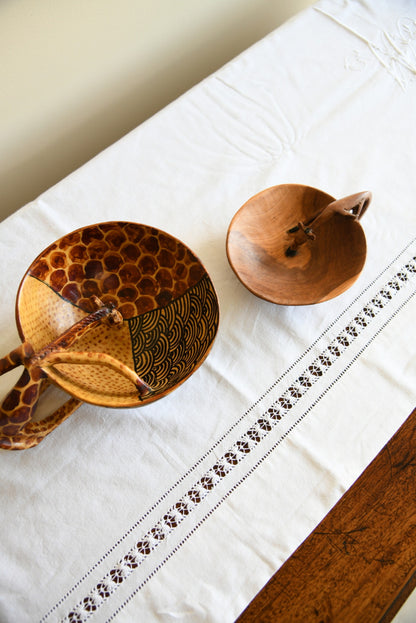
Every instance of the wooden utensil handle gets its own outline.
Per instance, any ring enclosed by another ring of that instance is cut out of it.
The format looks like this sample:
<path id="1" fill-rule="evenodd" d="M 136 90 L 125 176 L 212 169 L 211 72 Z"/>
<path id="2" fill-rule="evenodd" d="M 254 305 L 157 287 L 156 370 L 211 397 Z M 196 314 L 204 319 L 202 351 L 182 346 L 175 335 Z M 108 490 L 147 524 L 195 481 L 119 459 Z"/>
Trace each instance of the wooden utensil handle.
<path id="1" fill-rule="evenodd" d="M 66 419 L 82 404 L 81 400 L 75 398 L 71 398 L 51 414 L 40 421 L 34 421 L 31 419 L 35 411 L 39 397 L 49 384 L 48 379 L 42 378 L 37 381 L 33 378 L 29 378 L 30 390 L 33 401 L 26 413 L 22 410 L 23 421 L 17 421 L 19 418 L 19 411 L 15 409 L 11 415 L 6 412 L 7 401 L 19 387 L 19 383 L 26 383 L 28 370 L 26 368 L 20 380 L 12 391 L 6 397 L 0 409 L 0 448 L 6 450 L 23 450 L 37 445 L 60 424 Z M 23 409 L 27 406 L 23 404 Z"/>
<path id="2" fill-rule="evenodd" d="M 0 375 L 1 375 L 21 365 L 25 366 L 22 375 L 14 387 L 5 397 L 0 407 L 0 435 L 12 435 L 22 428 L 32 417 L 38 401 L 41 391 L 41 387 L 46 375 L 41 368 L 27 366 L 34 353 L 33 349 L 29 343 L 25 342 L 13 350 L 6 356 L 0 359 Z"/>
<path id="3" fill-rule="evenodd" d="M 34 436 L 33 432 L 29 434 L 27 427 L 31 422 L 37 406 L 40 395 L 46 387 L 47 381 L 46 373 L 40 367 L 27 365 L 33 353 L 32 347 L 26 341 L 0 360 L 0 375 L 20 365 L 25 366 L 20 378 L 4 399 L 0 407 L 0 448 L 7 450 L 13 450 L 27 448 L 37 444 L 47 434 L 76 409 L 72 409 L 69 414 L 58 409 L 59 413 L 52 414 L 48 419 L 48 426 L 43 428 L 44 434 L 40 436 Z M 77 406 L 81 404 L 79 400 Z"/>
<path id="4" fill-rule="evenodd" d="M 19 366 L 24 364 L 24 361 L 33 356 L 34 352 L 32 346 L 27 342 L 25 342 L 12 351 L 7 355 L 0 359 L 0 376 L 5 373 Z"/>
<path id="5" fill-rule="evenodd" d="M 332 202 L 305 224 L 315 230 L 323 223 L 337 213 L 347 217 L 351 217 L 358 220 L 360 219 L 368 208 L 371 201 L 372 195 L 368 190 L 364 192 L 356 193 Z"/>
<path id="6" fill-rule="evenodd" d="M 33 417 L 36 410 L 39 398 L 49 382 L 44 368 L 58 364 L 73 364 L 102 365 L 115 371 L 131 381 L 136 387 L 141 398 L 152 390 L 137 374 L 126 365 L 105 353 L 73 352 L 62 350 L 54 350 L 41 358 L 41 365 L 38 357 L 29 343 L 25 342 L 0 360 L 0 376 L 20 365 L 24 366 L 23 373 L 14 387 L 5 397 L 0 407 L 0 449 L 19 450 L 28 448 L 38 444 L 48 434 L 52 431 L 81 405 L 82 401 L 75 398 L 69 400 L 52 414 L 39 422 L 33 422 Z"/>
<path id="7" fill-rule="evenodd" d="M 37 444 L 62 421 L 66 418 L 81 404 L 80 400 L 74 399 L 59 409 L 40 423 L 35 424 L 32 420 L 35 413 L 40 395 L 47 385 L 47 374 L 44 369 L 48 367 L 48 361 L 52 354 L 61 353 L 80 337 L 106 319 L 113 324 L 119 324 L 123 321 L 121 315 L 111 307 L 107 307 L 96 297 L 92 297 L 91 301 L 94 311 L 76 323 L 52 342 L 36 353 L 29 342 L 25 342 L 0 359 L 0 376 L 20 365 L 24 366 L 23 373 L 13 389 L 6 395 L 0 407 L 0 447 L 7 449 L 22 449 Z"/>
<path id="8" fill-rule="evenodd" d="M 43 368 L 58 364 L 99 365 L 107 367 L 123 376 L 135 385 L 141 398 L 148 394 L 151 390 L 150 386 L 145 383 L 137 374 L 137 373 L 120 361 L 113 357 L 103 352 L 78 352 L 61 350 L 63 351 L 54 352 L 47 356 L 42 363 Z"/>
<path id="9" fill-rule="evenodd" d="M 318 228 L 337 214 L 341 215 L 348 218 L 360 219 L 368 208 L 372 198 L 372 193 L 368 191 L 364 191 L 350 195 L 341 199 L 333 201 L 313 215 L 314 216 L 304 222 L 300 222 L 295 226 L 286 232 L 292 236 L 291 243 L 286 251 L 286 256 L 289 257 L 296 255 L 298 248 L 309 240 L 315 240 Z"/>
<path id="10" fill-rule="evenodd" d="M 22 375 L 13 388 L 5 397 L 0 407 L 0 448 L 10 450 L 20 450 L 35 446 L 48 434 L 75 411 L 82 403 L 79 399 L 72 398 L 50 415 L 39 422 L 32 421 L 40 396 L 47 387 L 49 382 L 45 372 L 38 366 L 34 366 L 29 363 L 34 354 L 33 349 L 29 343 L 25 342 L 0 360 L 0 376 L 20 365 L 25 366 Z"/>
<path id="11" fill-rule="evenodd" d="M 24 371 L 13 389 L 7 394 L 0 407 L 0 449 L 24 449 L 37 444 L 72 413 L 83 402 L 75 398 L 71 399 L 51 415 L 39 422 L 32 422 L 40 395 L 48 381 L 46 368 L 58 364 L 103 365 L 122 375 L 136 386 L 140 399 L 151 392 L 151 388 L 132 370 L 122 362 L 105 353 L 95 352 L 75 352 L 67 350 L 74 342 L 105 320 L 112 325 L 121 325 L 123 321 L 122 315 L 112 307 L 104 305 L 98 297 L 92 297 L 91 302 L 95 310 L 77 322 L 47 345 L 36 353 L 29 343 L 25 342 L 0 360 L 0 375 L 20 365 L 24 365 Z"/>

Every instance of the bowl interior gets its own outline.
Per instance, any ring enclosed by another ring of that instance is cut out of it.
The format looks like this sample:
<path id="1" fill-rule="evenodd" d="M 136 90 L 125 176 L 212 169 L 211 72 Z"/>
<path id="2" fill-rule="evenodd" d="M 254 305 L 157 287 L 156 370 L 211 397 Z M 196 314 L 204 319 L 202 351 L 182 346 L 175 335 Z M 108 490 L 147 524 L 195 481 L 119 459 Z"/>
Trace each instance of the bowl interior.
<path id="1" fill-rule="evenodd" d="M 57 364 L 47 369 L 49 377 L 65 391 L 84 401 L 105 406 L 124 407 L 141 405 L 164 396 L 189 377 L 206 357 L 216 334 L 219 320 L 218 300 L 210 278 L 200 261 L 181 241 L 158 229 L 145 225 L 126 222 L 108 222 L 85 227 L 68 234 L 45 249 L 30 266 L 20 285 L 16 305 L 16 319 L 21 338 L 30 342 L 37 352 L 79 320 L 92 311 L 90 297 L 95 294 L 105 303 L 112 303 L 124 317 L 121 325 L 113 327 L 103 323 L 85 334 L 70 347 L 70 351 L 104 352 L 119 360 L 137 373 L 153 390 L 141 401 L 134 386 L 114 370 L 100 366 L 84 364 Z"/>
<path id="2" fill-rule="evenodd" d="M 357 220 L 336 214 L 317 229 L 315 241 L 308 241 L 300 247 L 295 257 L 287 257 L 286 251 L 293 241 L 288 231 L 300 221 L 306 222 L 335 199 L 329 195 L 311 187 L 292 184 L 286 184 L 269 188 L 253 197 L 243 205 L 231 221 L 227 236 L 227 255 L 231 266 L 243 284 L 256 295 L 274 303 L 289 305 L 313 304 L 327 300 L 342 293 L 357 279 L 364 265 L 366 254 L 366 243 L 363 229 Z"/>

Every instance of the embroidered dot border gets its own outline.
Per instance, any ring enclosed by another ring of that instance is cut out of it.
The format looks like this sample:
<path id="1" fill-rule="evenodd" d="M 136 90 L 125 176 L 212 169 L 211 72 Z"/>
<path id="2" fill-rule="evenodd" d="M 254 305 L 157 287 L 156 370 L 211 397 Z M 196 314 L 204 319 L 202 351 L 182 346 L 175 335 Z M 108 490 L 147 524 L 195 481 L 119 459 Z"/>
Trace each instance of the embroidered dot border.
<path id="1" fill-rule="evenodd" d="M 334 363 L 380 312 L 409 281 L 416 273 L 416 256 L 413 256 L 361 310 L 314 360 L 305 369 L 283 393 L 229 449 L 164 515 L 118 562 L 76 606 L 62 619 L 62 623 L 85 623 L 100 607 L 157 547 L 160 543 L 166 539 L 235 466 L 241 462 L 297 403 L 318 380 L 323 377 Z"/>

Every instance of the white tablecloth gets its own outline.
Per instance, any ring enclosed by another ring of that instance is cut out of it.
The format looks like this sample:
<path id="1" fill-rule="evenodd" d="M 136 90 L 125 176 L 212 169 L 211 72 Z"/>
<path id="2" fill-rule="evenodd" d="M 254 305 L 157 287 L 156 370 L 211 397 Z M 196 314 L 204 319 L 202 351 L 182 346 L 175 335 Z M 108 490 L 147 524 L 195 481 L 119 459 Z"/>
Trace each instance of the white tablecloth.
<path id="1" fill-rule="evenodd" d="M 13 307 L 20 279 L 37 254 L 57 238 L 81 226 L 109 220 L 126 220 L 154 225 L 178 237 L 201 258 L 217 289 L 221 313 L 219 332 L 209 357 L 193 376 L 170 395 L 148 406 L 130 410 L 106 409 L 85 404 L 35 448 L 19 452 L 1 451 L 0 620 L 6 622 L 49 621 L 232 621 L 344 493 L 411 412 L 416 398 L 415 318 L 416 252 L 416 6 L 412 0 L 321 1 L 278 29 L 47 192 L 0 224 L 1 281 L 0 320 L 0 351 L 4 355 L 19 343 Z M 270 186 L 288 182 L 308 184 L 337 197 L 364 190 L 373 191 L 373 202 L 362 220 L 369 248 L 362 276 L 346 293 L 324 304 L 284 308 L 256 298 L 239 282 L 226 260 L 225 237 L 231 217 L 250 196 Z M 12 372 L 0 379 L 2 397 L 14 381 Z"/>

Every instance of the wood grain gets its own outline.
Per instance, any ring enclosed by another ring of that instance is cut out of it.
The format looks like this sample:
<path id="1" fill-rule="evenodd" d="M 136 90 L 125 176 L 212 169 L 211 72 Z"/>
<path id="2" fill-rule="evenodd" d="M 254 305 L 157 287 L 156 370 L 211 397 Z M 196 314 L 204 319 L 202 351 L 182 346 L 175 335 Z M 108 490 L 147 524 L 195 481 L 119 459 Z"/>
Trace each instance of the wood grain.
<path id="1" fill-rule="evenodd" d="M 298 184 L 283 184 L 266 189 L 250 198 L 235 214 L 228 228 L 226 244 L 227 255 L 230 265 L 242 283 L 256 296 L 277 304 L 290 305 L 314 304 L 331 299 L 345 291 L 360 275 L 366 259 L 366 241 L 364 232 L 358 220 L 365 210 L 354 211 L 356 204 L 365 201 L 367 207 L 371 199 L 371 193 L 358 193 L 337 201 L 331 196 L 318 189 Z"/>
<path id="2" fill-rule="evenodd" d="M 339 623 L 367 623 L 391 621 L 416 584 L 416 408 L 402 426 L 363 473 L 311 534 L 278 571 L 237 619 L 238 623 L 294 622 Z"/>

